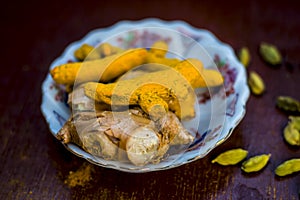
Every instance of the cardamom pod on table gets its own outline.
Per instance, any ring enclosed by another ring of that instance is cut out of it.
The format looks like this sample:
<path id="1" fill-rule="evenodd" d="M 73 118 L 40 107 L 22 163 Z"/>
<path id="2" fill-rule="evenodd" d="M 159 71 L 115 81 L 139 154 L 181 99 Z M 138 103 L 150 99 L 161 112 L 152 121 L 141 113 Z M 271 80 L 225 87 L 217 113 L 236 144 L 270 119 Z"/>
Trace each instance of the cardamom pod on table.
<path id="1" fill-rule="evenodd" d="M 289 118 L 290 120 L 288 124 L 285 128 L 283 132 L 283 134 L 285 141 L 291 145 L 300 146 L 300 117 L 290 116 Z"/>
<path id="2" fill-rule="evenodd" d="M 276 103 L 277 107 L 285 111 L 296 112 L 300 112 L 300 102 L 297 100 L 291 97 L 287 96 L 280 96 L 276 98 L 278 99 L 277 100 Z"/>
<path id="3" fill-rule="evenodd" d="M 232 149 L 224 152 L 219 155 L 213 160 L 212 159 L 212 163 L 216 163 L 215 162 L 221 165 L 234 165 L 240 162 L 244 159 L 245 159 L 248 153 L 249 152 L 245 150 L 240 148 L 236 148 L 238 149 Z"/>
<path id="4" fill-rule="evenodd" d="M 243 47 L 239 52 L 239 55 L 238 56 L 241 63 L 246 67 L 249 65 L 250 61 L 250 56 L 249 49 L 247 47 Z"/>
<path id="5" fill-rule="evenodd" d="M 280 52 L 277 48 L 277 47 L 271 44 L 265 43 L 266 42 L 262 42 L 260 45 L 259 51 L 264 61 L 272 65 L 276 65 L 281 64 L 282 61 L 282 57 Z"/>
<path id="6" fill-rule="evenodd" d="M 255 156 L 250 158 L 247 160 L 243 162 L 241 169 L 246 172 L 248 173 L 251 172 L 255 172 L 259 171 L 263 168 L 265 167 L 268 162 L 270 157 L 271 157 L 271 154 L 263 154 L 261 155 Z"/>
<path id="7" fill-rule="evenodd" d="M 275 171 L 275 174 L 279 176 L 285 176 L 293 173 L 298 172 L 300 171 L 300 158 L 293 158 L 295 159 L 291 159 L 284 162 L 277 167 Z"/>
<path id="8" fill-rule="evenodd" d="M 253 71 L 252 70 L 249 74 L 248 84 L 250 88 L 252 93 L 256 95 L 261 95 L 265 90 L 265 85 L 263 80 L 260 76 L 260 75 Z"/>

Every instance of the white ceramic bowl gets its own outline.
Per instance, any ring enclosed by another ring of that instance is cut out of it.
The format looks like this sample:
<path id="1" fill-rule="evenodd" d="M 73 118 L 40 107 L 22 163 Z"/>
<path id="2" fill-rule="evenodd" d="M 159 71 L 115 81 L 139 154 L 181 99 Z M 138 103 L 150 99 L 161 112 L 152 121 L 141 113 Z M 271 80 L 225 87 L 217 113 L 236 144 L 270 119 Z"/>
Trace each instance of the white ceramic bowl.
<path id="1" fill-rule="evenodd" d="M 234 129 L 245 115 L 245 105 L 249 96 L 249 91 L 246 78 L 246 71 L 236 57 L 232 48 L 228 45 L 221 42 L 209 31 L 195 28 L 184 22 L 180 21 L 164 21 L 156 19 L 147 19 L 139 21 L 122 21 L 110 27 L 101 29 L 97 29 L 91 32 L 81 40 L 71 44 L 65 49 L 64 53 L 51 64 L 50 69 L 57 65 L 76 60 L 73 55 L 73 52 L 84 43 L 96 46 L 104 40 L 124 48 L 137 47 L 147 47 L 157 40 L 162 39 L 168 41 L 171 49 L 183 57 L 196 56 L 198 51 L 192 51 L 195 47 L 191 45 L 191 41 L 196 42 L 199 46 L 206 54 L 199 57 L 204 63 L 204 67 L 216 67 L 223 74 L 225 81 L 222 91 L 218 90 L 215 94 L 204 92 L 197 92 L 198 97 L 197 114 L 200 120 L 199 127 L 194 131 L 195 139 L 191 145 L 184 152 L 179 155 L 170 155 L 157 164 L 149 164 L 145 166 L 139 167 L 129 163 L 107 160 L 94 156 L 84 151 L 79 147 L 73 144 L 66 144 L 66 148 L 78 156 L 82 157 L 93 163 L 104 167 L 111 168 L 123 171 L 138 173 L 169 169 L 197 160 L 205 156 L 214 148 L 223 142 L 228 139 Z M 66 103 L 66 93 L 54 83 L 49 73 L 42 85 L 43 96 L 41 109 L 44 116 L 49 125 L 50 130 L 54 136 L 63 125 L 70 115 L 69 107 Z M 191 131 L 194 127 L 186 121 L 185 126 Z"/>

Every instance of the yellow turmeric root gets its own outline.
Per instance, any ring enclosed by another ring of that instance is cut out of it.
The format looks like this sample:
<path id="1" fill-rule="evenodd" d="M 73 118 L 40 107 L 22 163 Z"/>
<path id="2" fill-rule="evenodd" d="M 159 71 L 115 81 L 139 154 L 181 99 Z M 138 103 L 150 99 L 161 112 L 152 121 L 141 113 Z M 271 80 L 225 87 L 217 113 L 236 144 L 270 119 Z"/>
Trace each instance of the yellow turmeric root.
<path id="1" fill-rule="evenodd" d="M 147 56 L 147 63 L 152 63 L 164 65 L 171 66 L 178 64 L 180 61 L 179 59 L 173 58 L 167 58 L 165 57 L 168 50 L 168 45 L 166 42 L 162 41 L 158 41 L 154 43 L 153 44 L 150 49 Z"/>
<path id="2" fill-rule="evenodd" d="M 119 53 L 124 52 L 125 50 L 121 48 L 114 46 L 108 43 L 103 43 L 97 47 L 96 48 L 88 44 L 84 44 L 79 47 L 79 48 L 75 50 L 74 55 L 77 60 L 82 61 L 86 59 L 89 60 L 93 60 L 102 58 Z"/>
<path id="3" fill-rule="evenodd" d="M 193 88 L 214 87 L 223 84 L 223 78 L 221 74 L 217 71 L 212 69 L 205 69 L 203 66 L 202 62 L 197 59 L 188 59 L 183 61 L 182 61 L 175 65 L 173 68 L 177 71 L 190 83 Z"/>
<path id="4" fill-rule="evenodd" d="M 178 117 L 187 118 L 194 117 L 194 111 L 193 106 L 195 98 L 193 95 L 192 89 L 189 89 L 189 84 L 174 70 L 170 70 L 170 72 L 166 73 L 155 72 L 147 74 L 128 80 L 121 80 L 115 83 L 106 84 L 91 82 L 84 84 L 85 91 L 85 95 L 99 102 L 103 102 L 110 105 L 119 106 L 140 105 L 143 110 L 151 116 L 153 120 L 158 119 L 166 113 L 169 109 L 175 112 Z M 179 105 L 183 106 L 181 109 Z"/>
<path id="5" fill-rule="evenodd" d="M 157 57 L 165 57 L 168 50 L 168 44 L 165 42 L 160 40 L 155 42 L 154 42 L 151 47 L 149 51 L 149 53 L 150 53 L 156 56 Z"/>
<path id="6" fill-rule="evenodd" d="M 189 60 L 186 60 L 179 63 L 174 67 L 166 70 L 145 74 L 129 80 L 121 80 L 115 83 L 108 84 L 104 84 L 92 82 L 85 84 L 85 94 L 89 97 L 96 100 L 96 101 L 103 102 L 110 105 L 125 106 L 132 105 L 140 105 L 143 110 L 151 116 L 158 119 L 164 113 L 170 109 L 180 118 L 189 118 L 194 117 L 194 106 L 195 97 L 192 88 L 211 86 L 216 86 L 223 83 L 222 75 L 216 71 L 204 69 L 202 64 L 199 60 L 193 59 Z"/>
<path id="7" fill-rule="evenodd" d="M 162 64 L 160 65 L 172 66 L 177 64 L 181 61 L 179 59 L 173 58 L 159 57 L 154 54 L 149 52 L 147 57 L 147 61 L 145 62 L 149 63 Z"/>
<path id="8" fill-rule="evenodd" d="M 147 63 L 152 63 L 164 65 L 172 67 L 176 70 L 180 72 L 189 82 L 193 88 L 197 88 L 207 86 L 215 86 L 219 85 L 223 83 L 223 79 L 220 73 L 215 70 L 211 70 L 207 69 L 203 70 L 203 64 L 199 60 L 195 59 L 187 59 L 186 61 L 182 61 L 178 59 L 174 58 L 169 58 L 165 57 L 168 50 L 168 44 L 163 41 L 158 41 L 153 44 L 148 52 L 147 59 Z"/>
<path id="9" fill-rule="evenodd" d="M 122 53 L 115 54 L 104 58 L 90 61 L 82 62 L 69 63 L 57 66 L 50 71 L 50 73 L 55 82 L 59 84 L 71 85 L 74 84 L 75 80 L 79 83 L 91 81 L 95 81 L 108 82 L 118 77 L 133 68 L 140 65 L 145 64 L 147 55 L 147 50 L 140 48 L 128 50 Z"/>
<path id="10" fill-rule="evenodd" d="M 74 53 L 75 58 L 81 61 L 83 61 L 89 54 L 89 58 L 92 59 L 99 59 L 100 57 L 100 56 L 97 52 L 93 52 L 94 48 L 94 47 L 88 44 L 83 44 L 83 45 L 79 47 L 81 48 L 76 49 Z"/>
<path id="11" fill-rule="evenodd" d="M 97 52 L 99 52 L 101 56 L 101 57 L 105 57 L 110 56 L 115 54 L 124 52 L 125 50 L 121 48 L 114 46 L 108 43 L 103 43 L 98 47 L 97 48 Z"/>

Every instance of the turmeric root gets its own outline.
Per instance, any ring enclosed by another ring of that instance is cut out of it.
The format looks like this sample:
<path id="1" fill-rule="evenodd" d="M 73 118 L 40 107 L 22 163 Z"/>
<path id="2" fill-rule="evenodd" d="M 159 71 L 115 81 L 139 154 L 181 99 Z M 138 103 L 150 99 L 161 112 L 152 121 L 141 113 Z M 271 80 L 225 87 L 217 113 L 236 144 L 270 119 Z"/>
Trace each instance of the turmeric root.
<path id="1" fill-rule="evenodd" d="M 149 53 L 151 53 L 156 56 L 159 57 L 165 57 L 168 50 L 168 44 L 165 42 L 160 40 L 155 42 L 154 42 L 151 47 L 149 51 Z"/>
<path id="2" fill-rule="evenodd" d="M 182 119 L 194 117 L 194 103 L 195 99 L 191 86 L 194 88 L 209 86 L 216 86 L 223 83 L 222 75 L 216 71 L 204 69 L 201 62 L 195 59 L 189 59 L 191 60 L 186 60 L 179 63 L 173 68 L 175 70 L 169 69 L 150 73 L 128 80 L 121 80 L 115 83 L 107 84 L 96 83 L 90 82 L 85 84 L 85 94 L 89 97 L 96 100 L 96 101 L 103 102 L 110 105 L 124 106 L 129 105 L 140 105 L 143 110 L 155 118 L 159 118 L 162 113 L 170 110 L 174 111 L 177 116 Z M 145 96 L 148 98 L 143 98 Z"/>
<path id="3" fill-rule="evenodd" d="M 180 62 L 180 60 L 175 58 L 169 58 L 163 57 L 159 57 L 154 54 L 150 53 L 148 53 L 147 59 L 147 63 L 152 63 L 164 65 L 168 66 L 172 66 L 175 65 Z"/>
<path id="4" fill-rule="evenodd" d="M 99 52 L 101 56 L 101 57 L 105 57 L 110 56 L 115 54 L 124 52 L 125 50 L 121 48 L 114 46 L 108 43 L 103 43 L 98 47 L 97 48 L 97 52 Z"/>
<path id="5" fill-rule="evenodd" d="M 223 83 L 223 79 L 220 73 L 215 70 L 211 70 L 207 69 L 204 70 L 202 62 L 196 59 L 188 59 L 184 61 L 180 61 L 179 59 L 173 58 L 173 59 L 165 57 L 168 50 L 168 44 L 163 41 L 156 41 L 151 47 L 148 54 L 147 59 L 147 63 L 153 63 L 165 65 L 172 67 L 176 70 L 180 72 L 189 82 L 192 86 L 192 87 L 196 88 L 208 86 L 210 87 L 220 85 Z"/>
<path id="6" fill-rule="evenodd" d="M 179 59 L 173 58 L 167 58 L 165 57 L 168 50 L 168 45 L 166 42 L 162 41 L 158 41 L 154 43 L 153 44 L 148 52 L 147 59 L 147 63 L 152 63 L 164 65 L 168 66 L 172 66 L 177 64 L 181 61 Z"/>
<path id="7" fill-rule="evenodd" d="M 82 62 L 69 63 L 57 66 L 50 71 L 50 73 L 55 82 L 59 84 L 71 85 L 74 84 L 75 80 L 79 83 L 91 81 L 95 81 L 108 82 L 118 77 L 133 68 L 137 66 L 141 65 L 145 63 L 147 54 L 147 50 L 140 48 L 136 48 L 138 49 L 128 50 L 122 53 L 115 54 L 104 58 L 90 61 Z"/>
<path id="8" fill-rule="evenodd" d="M 99 59 L 100 57 L 100 56 L 97 52 L 93 52 L 94 48 L 94 47 L 88 44 L 84 44 L 79 47 L 81 48 L 76 49 L 74 53 L 75 58 L 81 61 L 83 61 L 89 54 L 89 58 L 92 59 Z"/>
<path id="9" fill-rule="evenodd" d="M 112 45 L 108 43 L 102 43 L 102 44 L 95 48 L 92 46 L 88 44 L 84 44 L 79 47 L 79 48 L 75 50 L 74 55 L 77 60 L 82 61 L 86 59 L 89 60 L 93 60 L 98 59 L 119 53 L 124 52 L 125 50 L 118 47 Z"/>
<path id="10" fill-rule="evenodd" d="M 183 79 L 179 73 L 174 70 L 167 70 L 167 73 L 163 73 L 159 71 L 142 75 L 133 79 L 125 80 L 121 80 L 115 83 L 106 84 L 91 82 L 85 84 L 84 87 L 86 96 L 96 100 L 96 101 L 105 103 L 110 105 L 117 106 L 140 105 L 142 109 L 153 117 L 153 119 L 158 118 L 169 110 L 174 111 L 177 116 L 181 118 L 191 118 L 195 116 L 194 109 L 193 110 L 195 98 L 193 94 L 192 88 L 189 87 L 189 83 Z M 160 114 L 158 116 L 154 114 Z"/>

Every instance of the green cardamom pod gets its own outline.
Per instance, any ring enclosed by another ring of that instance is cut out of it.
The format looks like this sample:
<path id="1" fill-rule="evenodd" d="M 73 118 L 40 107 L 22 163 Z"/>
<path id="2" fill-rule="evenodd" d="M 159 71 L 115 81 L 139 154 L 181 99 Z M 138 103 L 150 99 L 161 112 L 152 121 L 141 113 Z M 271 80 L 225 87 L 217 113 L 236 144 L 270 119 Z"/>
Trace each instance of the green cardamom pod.
<path id="1" fill-rule="evenodd" d="M 261 155 L 255 156 L 250 158 L 242 163 L 242 165 L 241 169 L 246 172 L 248 173 L 251 172 L 255 172 L 259 171 L 263 168 L 265 167 L 268 162 L 270 157 L 271 157 L 271 154 L 263 154 Z"/>
<path id="2" fill-rule="evenodd" d="M 289 120 L 290 120 L 292 124 L 293 122 L 293 126 L 299 131 L 300 131 L 300 117 L 298 116 L 289 116 Z"/>
<path id="3" fill-rule="evenodd" d="M 288 144 L 289 143 L 291 145 L 300 146 L 300 135 L 299 131 L 295 129 L 292 125 L 288 125 L 284 130 L 284 138 Z"/>
<path id="4" fill-rule="evenodd" d="M 300 171 L 300 158 L 293 158 L 295 159 L 291 159 L 284 162 L 277 167 L 275 171 L 275 174 L 279 176 L 285 176 L 293 173 L 298 172 Z"/>
<path id="5" fill-rule="evenodd" d="M 278 98 L 277 96 L 277 100 L 276 103 L 277 107 L 285 111 L 296 112 L 300 112 L 300 102 L 293 98 L 288 96 L 279 96 Z"/>
<path id="6" fill-rule="evenodd" d="M 266 62 L 273 65 L 277 65 L 281 63 L 282 62 L 282 58 L 281 54 L 277 48 L 277 47 L 271 44 L 270 44 L 263 42 L 262 42 L 260 46 L 259 51 L 261 55 L 265 62 Z"/>
<path id="7" fill-rule="evenodd" d="M 240 148 L 236 148 L 238 149 L 227 150 L 229 151 L 224 152 L 219 155 L 213 160 L 212 159 L 212 163 L 216 163 L 215 162 L 221 165 L 234 165 L 240 162 L 244 159 L 245 159 L 248 153 L 249 152 Z"/>
<path id="8" fill-rule="evenodd" d="M 246 67 L 249 65 L 250 61 L 250 56 L 249 49 L 247 47 L 243 47 L 239 52 L 238 56 L 241 63 Z"/>
<path id="9" fill-rule="evenodd" d="M 284 129 L 283 134 L 285 141 L 291 145 L 300 146 L 300 117 L 296 117 L 290 116 L 289 118 L 290 120 L 288 124 Z"/>
<path id="10" fill-rule="evenodd" d="M 249 73 L 249 77 L 248 84 L 250 88 L 252 93 L 256 95 L 261 95 L 265 90 L 265 86 L 264 82 L 260 76 L 256 72 L 252 71 Z"/>

